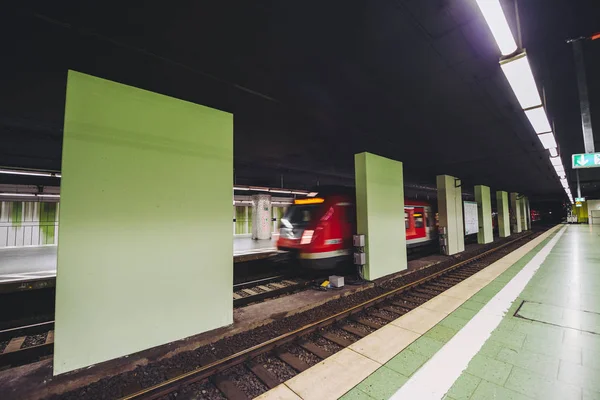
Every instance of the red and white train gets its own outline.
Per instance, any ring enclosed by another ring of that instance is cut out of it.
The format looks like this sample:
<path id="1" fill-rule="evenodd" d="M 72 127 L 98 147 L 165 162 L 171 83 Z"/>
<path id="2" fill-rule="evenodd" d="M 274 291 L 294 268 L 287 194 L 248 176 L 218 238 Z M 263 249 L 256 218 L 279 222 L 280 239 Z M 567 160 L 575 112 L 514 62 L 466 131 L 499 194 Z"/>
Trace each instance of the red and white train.
<path id="1" fill-rule="evenodd" d="M 297 199 L 289 208 L 281 220 L 279 238 L 277 242 L 278 249 L 292 252 L 300 261 L 302 266 L 311 269 L 329 269 L 348 262 L 351 258 L 353 250 L 352 238 L 356 230 L 356 218 L 355 197 L 353 193 L 338 190 L 327 193 L 319 192 L 316 196 Z M 424 245 L 436 240 L 436 229 L 435 216 L 431 207 L 428 203 L 405 199 L 404 213 L 407 248 Z"/>

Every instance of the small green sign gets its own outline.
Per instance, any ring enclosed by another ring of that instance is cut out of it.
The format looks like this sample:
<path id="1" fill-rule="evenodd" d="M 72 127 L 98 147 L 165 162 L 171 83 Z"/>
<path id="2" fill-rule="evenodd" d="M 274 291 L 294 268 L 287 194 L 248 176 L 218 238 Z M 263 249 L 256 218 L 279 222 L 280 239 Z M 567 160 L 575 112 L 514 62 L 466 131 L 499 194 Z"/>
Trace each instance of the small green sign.
<path id="1" fill-rule="evenodd" d="M 587 153 L 583 154 L 572 154 L 572 169 L 583 168 L 591 168 L 600 167 L 600 153 Z"/>
<path id="2" fill-rule="evenodd" d="M 578 202 L 584 202 L 585 200 L 585 198 L 583 197 L 579 198 L 575 198 L 575 201 Z"/>

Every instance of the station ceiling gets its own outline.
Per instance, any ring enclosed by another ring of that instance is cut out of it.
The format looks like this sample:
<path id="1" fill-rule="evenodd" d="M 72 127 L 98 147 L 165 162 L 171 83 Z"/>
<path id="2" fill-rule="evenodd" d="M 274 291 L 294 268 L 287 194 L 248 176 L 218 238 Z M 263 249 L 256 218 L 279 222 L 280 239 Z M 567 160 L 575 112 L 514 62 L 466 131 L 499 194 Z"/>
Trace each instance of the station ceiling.
<path id="1" fill-rule="evenodd" d="M 1 14 L 0 33 L 5 42 L 0 69 L 4 86 L 0 93 L 0 166 L 60 170 L 65 85 L 68 68 L 234 113 L 235 178 L 237 183 L 292 187 L 353 182 L 353 153 L 367 151 L 405 162 L 405 179 L 414 183 L 434 185 L 436 174 L 450 174 L 461 178 L 466 185 L 487 184 L 494 190 L 518 191 L 536 197 L 562 199 L 565 195 L 543 150 L 500 69 L 497 46 L 474 0 L 349 0 L 340 1 L 202 1 L 169 3 L 149 2 L 122 3 L 98 2 L 31 2 Z M 570 154 L 584 152 L 572 47 L 565 40 L 600 31 L 600 3 L 596 0 L 518 0 L 522 42 L 529 55 L 538 85 L 544 88 L 548 114 L 553 123 L 565 167 L 569 171 Z M 598 133 L 600 124 L 600 40 L 584 44 L 593 122 Z M 585 191 L 600 189 L 600 174 L 586 170 L 580 177 L 589 184 Z M 514 0 L 502 2 L 512 28 L 516 27 Z M 575 174 L 569 172 L 573 189 Z"/>

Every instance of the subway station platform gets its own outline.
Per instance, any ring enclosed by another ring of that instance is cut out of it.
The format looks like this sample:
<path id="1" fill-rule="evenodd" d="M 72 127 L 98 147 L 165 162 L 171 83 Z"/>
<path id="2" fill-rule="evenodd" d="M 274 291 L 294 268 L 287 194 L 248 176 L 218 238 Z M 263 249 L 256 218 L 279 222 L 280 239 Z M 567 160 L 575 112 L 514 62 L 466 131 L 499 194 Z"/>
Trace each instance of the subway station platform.
<path id="1" fill-rule="evenodd" d="M 259 399 L 452 399 L 600 399 L 600 269 L 599 228 L 586 225 L 559 225 L 550 230 L 476 274 L 387 325 L 262 395 Z"/>
<path id="2" fill-rule="evenodd" d="M 51 279 L 56 278 L 57 252 L 57 245 L 46 245 L 44 246 L 32 246 L 4 248 L 0 249 L 0 285 Z M 233 254 L 234 262 L 241 262 L 253 260 L 266 257 L 277 252 L 276 241 L 278 236 L 275 234 L 271 240 L 252 240 L 250 236 L 238 237 L 234 237 L 233 242 Z"/>

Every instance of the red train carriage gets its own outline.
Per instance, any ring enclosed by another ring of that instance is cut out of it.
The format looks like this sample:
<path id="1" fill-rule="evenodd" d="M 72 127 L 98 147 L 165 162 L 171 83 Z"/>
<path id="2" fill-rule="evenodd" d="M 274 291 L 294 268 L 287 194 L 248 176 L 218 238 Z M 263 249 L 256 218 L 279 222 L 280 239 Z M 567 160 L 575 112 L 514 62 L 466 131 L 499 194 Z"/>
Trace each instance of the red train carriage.
<path id="1" fill-rule="evenodd" d="M 281 220 L 280 235 L 277 243 L 278 249 L 292 252 L 301 262 L 302 266 L 313 269 L 329 269 L 346 262 L 351 258 L 352 250 L 352 237 L 356 230 L 356 219 L 355 198 L 352 192 L 333 192 L 329 194 L 321 193 L 317 196 L 304 198 L 295 200 L 295 204 L 291 206 Z M 434 240 L 435 224 L 432 209 L 429 203 L 406 200 L 404 210 L 407 246 L 412 247 L 426 244 Z"/>

